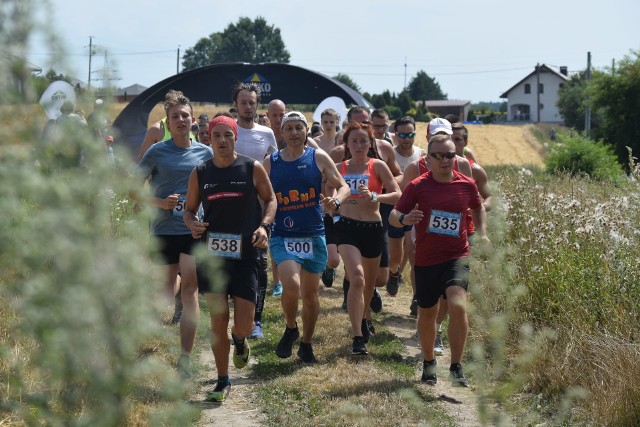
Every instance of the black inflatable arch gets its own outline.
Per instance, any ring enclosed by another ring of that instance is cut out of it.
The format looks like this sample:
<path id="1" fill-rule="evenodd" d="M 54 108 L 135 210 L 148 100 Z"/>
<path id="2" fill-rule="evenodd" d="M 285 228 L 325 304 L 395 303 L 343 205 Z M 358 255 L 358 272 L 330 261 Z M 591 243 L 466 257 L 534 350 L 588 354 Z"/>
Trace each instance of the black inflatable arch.
<path id="1" fill-rule="evenodd" d="M 262 89 L 261 103 L 265 104 L 274 99 L 280 99 L 289 104 L 318 104 L 327 97 L 334 96 L 342 98 L 346 105 L 352 104 L 372 108 L 370 102 L 357 92 L 342 83 L 324 75 L 304 68 L 287 64 L 273 63 L 250 64 L 246 63 L 226 63 L 207 66 L 178 74 L 161 81 L 143 92 L 124 108 L 114 121 L 114 126 L 120 134 L 119 142 L 124 143 L 135 155 L 141 145 L 146 131 L 150 112 L 159 102 L 163 102 L 166 94 L 170 89 L 181 90 L 192 102 L 231 103 L 231 87 L 238 82 L 256 82 Z"/>

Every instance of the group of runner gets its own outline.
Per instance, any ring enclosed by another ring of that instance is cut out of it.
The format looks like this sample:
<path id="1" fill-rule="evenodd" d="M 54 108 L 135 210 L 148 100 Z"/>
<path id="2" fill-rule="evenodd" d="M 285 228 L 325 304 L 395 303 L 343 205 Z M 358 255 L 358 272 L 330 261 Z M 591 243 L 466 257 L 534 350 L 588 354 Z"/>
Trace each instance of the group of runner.
<path id="1" fill-rule="evenodd" d="M 231 340 L 234 344 L 233 363 L 238 369 L 247 365 L 250 355 L 249 338 L 262 338 L 261 318 L 267 286 L 267 249 L 274 261 L 274 284 L 282 286 L 281 303 L 286 328 L 274 352 L 281 358 L 289 358 L 298 339 L 297 355 L 304 363 L 314 363 L 313 336 L 320 309 L 318 290 L 320 280 L 331 287 L 340 258 L 345 262 L 344 303 L 351 325 L 353 355 L 367 355 L 367 342 L 375 332 L 370 312 L 381 310 L 381 295 L 375 288 L 386 286 L 390 296 L 397 295 L 401 271 L 408 261 L 412 266 L 413 304 L 418 316 L 418 331 L 424 355 L 422 382 L 436 384 L 434 344 L 440 326 L 435 324 L 441 296 L 448 300 L 452 385 L 468 386 L 460 364 L 467 333 L 465 302 L 469 267 L 469 234 L 472 217 L 475 234 L 485 242 L 485 208 L 490 206 L 488 187 L 474 181 L 472 168 L 462 155 L 468 135 L 462 124 L 454 131 L 448 121 L 436 118 L 429 126 L 427 151 L 414 146 L 416 134 L 415 121 L 407 115 L 394 123 L 394 135 L 388 134 L 388 117 L 383 109 L 370 112 L 362 107 L 352 107 L 343 131 L 337 132 L 338 113 L 330 109 L 322 113 L 323 136 L 311 140 L 307 120 L 301 112 L 287 111 L 283 101 L 271 100 L 266 113 L 272 128 L 255 123 L 261 90 L 254 84 L 239 83 L 232 90 L 233 107 L 237 110 L 237 120 L 227 113 L 218 113 L 205 126 L 209 132 L 197 142 L 190 132 L 195 119 L 190 101 L 180 91 L 171 91 L 166 95 L 164 128 L 170 138 L 152 142 L 141 150 L 137 172 L 141 178 L 149 181 L 152 193 L 151 201 L 158 211 L 151 224 L 151 233 L 159 239 L 167 300 L 172 300 L 178 292 L 182 307 L 180 322 L 181 353 L 177 366 L 181 375 L 188 377 L 199 311 L 197 294 L 203 292 L 211 317 L 211 345 L 219 378 L 206 400 L 223 401 L 231 388 L 228 372 Z M 229 338 L 229 296 L 234 302 L 234 319 Z M 212 265 L 225 273 L 212 281 Z M 298 328 L 299 300 L 303 304 Z M 207 251 L 193 251 L 201 243 Z"/>

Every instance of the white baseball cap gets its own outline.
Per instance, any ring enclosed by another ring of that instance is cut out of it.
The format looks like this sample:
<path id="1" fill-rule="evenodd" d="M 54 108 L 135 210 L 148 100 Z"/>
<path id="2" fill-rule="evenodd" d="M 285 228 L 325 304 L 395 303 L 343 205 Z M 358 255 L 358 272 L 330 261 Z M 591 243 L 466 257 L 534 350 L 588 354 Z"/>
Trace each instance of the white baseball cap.
<path id="1" fill-rule="evenodd" d="M 440 132 L 444 132 L 449 135 L 453 135 L 451 123 L 447 120 L 442 118 L 435 118 L 429 122 L 428 130 L 431 135 L 435 135 Z"/>

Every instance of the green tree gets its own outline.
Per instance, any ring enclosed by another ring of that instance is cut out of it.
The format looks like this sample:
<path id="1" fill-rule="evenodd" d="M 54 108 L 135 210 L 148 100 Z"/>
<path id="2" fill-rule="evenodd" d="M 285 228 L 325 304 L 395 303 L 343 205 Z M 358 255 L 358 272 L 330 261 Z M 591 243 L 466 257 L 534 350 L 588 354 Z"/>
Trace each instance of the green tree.
<path id="1" fill-rule="evenodd" d="M 564 120 L 565 125 L 580 131 L 584 131 L 586 90 L 587 86 L 586 81 L 584 77 L 584 73 L 580 73 L 575 75 L 559 89 L 558 96 L 557 106 Z"/>
<path id="2" fill-rule="evenodd" d="M 407 112 L 412 109 L 415 109 L 416 103 L 412 99 L 408 91 L 405 90 L 399 94 L 397 100 L 395 104 L 404 114 L 408 114 Z"/>
<path id="3" fill-rule="evenodd" d="M 268 24 L 264 18 L 258 16 L 254 21 L 246 17 L 241 17 L 236 24 L 229 24 L 223 32 L 214 32 L 207 37 L 199 40 L 193 47 L 186 50 L 183 59 L 183 67 L 185 71 L 217 63 L 234 62 L 244 62 L 253 63 L 270 62 L 289 63 L 290 55 L 286 49 L 280 33 L 280 29 Z"/>
<path id="4" fill-rule="evenodd" d="M 447 95 L 441 91 L 440 84 L 436 82 L 434 78 L 429 77 L 427 73 L 421 70 L 410 80 L 408 87 L 408 92 L 412 99 L 417 101 L 436 100 L 442 100 L 447 99 Z"/>
<path id="5" fill-rule="evenodd" d="M 346 85 L 354 90 L 359 93 L 361 92 L 361 89 L 357 83 L 348 75 L 344 73 L 340 73 L 332 77 L 333 79 L 338 81 Z"/>
<path id="6" fill-rule="evenodd" d="M 593 78 L 589 87 L 589 92 L 592 98 L 592 110 L 599 114 L 601 122 L 598 130 L 594 133 L 594 137 L 601 137 L 608 143 L 614 146 L 617 155 L 620 160 L 627 160 L 628 154 L 625 147 L 631 147 L 635 156 L 640 155 L 640 119 L 638 113 L 640 109 L 640 51 L 635 51 L 620 61 L 614 73 L 597 73 L 597 78 Z"/>

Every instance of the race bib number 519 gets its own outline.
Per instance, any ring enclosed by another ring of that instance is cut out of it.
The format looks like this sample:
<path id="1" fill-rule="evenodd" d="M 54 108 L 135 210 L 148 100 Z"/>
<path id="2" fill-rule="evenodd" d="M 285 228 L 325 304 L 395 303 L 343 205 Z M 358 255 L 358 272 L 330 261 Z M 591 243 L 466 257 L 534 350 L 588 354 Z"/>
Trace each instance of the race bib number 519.
<path id="1" fill-rule="evenodd" d="M 313 243 L 311 238 L 298 238 L 296 239 L 285 239 L 284 241 L 285 249 L 288 254 L 293 255 L 300 258 L 307 259 L 313 259 Z"/>
<path id="2" fill-rule="evenodd" d="M 462 216 L 460 213 L 455 213 L 437 210 L 432 210 L 429 220 L 428 232 L 453 237 L 460 237 L 461 222 Z"/>

